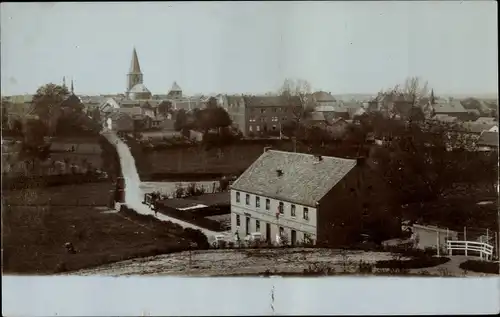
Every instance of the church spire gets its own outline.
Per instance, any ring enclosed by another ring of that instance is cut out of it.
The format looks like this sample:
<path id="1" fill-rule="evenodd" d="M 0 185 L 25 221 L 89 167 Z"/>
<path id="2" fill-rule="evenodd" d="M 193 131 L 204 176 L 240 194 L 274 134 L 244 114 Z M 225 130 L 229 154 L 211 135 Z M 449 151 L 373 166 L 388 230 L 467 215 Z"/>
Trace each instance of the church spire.
<path id="1" fill-rule="evenodd" d="M 133 53 L 129 73 L 141 73 L 140 65 L 139 64 L 137 53 L 135 48 L 134 46 Z"/>
<path id="2" fill-rule="evenodd" d="M 71 89 L 70 87 L 71 91 L 71 94 L 74 94 L 74 83 L 72 78 L 71 80 Z"/>
<path id="3" fill-rule="evenodd" d="M 431 104 L 435 104 L 435 98 L 433 89 L 431 89 L 430 102 Z"/>
<path id="4" fill-rule="evenodd" d="M 64 75 L 63 77 L 62 85 L 65 89 L 66 85 L 66 79 Z"/>

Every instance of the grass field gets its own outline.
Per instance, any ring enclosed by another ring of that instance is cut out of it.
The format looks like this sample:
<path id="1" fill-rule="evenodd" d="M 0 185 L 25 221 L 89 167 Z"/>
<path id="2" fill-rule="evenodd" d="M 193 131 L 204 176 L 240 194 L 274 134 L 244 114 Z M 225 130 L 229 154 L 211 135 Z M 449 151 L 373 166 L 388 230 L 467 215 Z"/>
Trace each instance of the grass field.
<path id="1" fill-rule="evenodd" d="M 225 147 L 220 151 L 215 148 L 208 150 L 203 149 L 202 147 L 180 148 L 144 153 L 145 159 L 149 164 L 151 173 L 186 172 L 184 173 L 201 172 L 224 173 L 236 173 L 246 169 L 263 153 L 264 146 L 256 144 L 247 144 L 243 145 L 236 145 Z M 291 144 L 284 143 L 281 147 L 273 147 L 276 149 L 291 150 Z"/>
<path id="2" fill-rule="evenodd" d="M 4 205 L 21 206 L 42 205 L 63 206 L 103 206 L 107 205 L 110 199 L 110 192 L 115 187 L 110 183 L 105 182 L 103 183 L 93 183 L 57 186 L 46 188 L 34 188 L 22 190 L 2 191 L 2 202 Z"/>
<path id="3" fill-rule="evenodd" d="M 148 223 L 140 222 L 118 213 L 91 207 L 57 207 L 41 206 L 25 207 L 18 206 L 3 208 L 3 265 L 4 273 L 11 274 L 49 274 L 86 268 L 136 257 L 155 255 L 178 249 L 185 245 L 184 240 L 179 237 L 179 228 L 170 228 L 168 224 L 152 221 Z M 71 242 L 78 253 L 72 254 L 67 252 L 64 246 L 65 242 Z"/>

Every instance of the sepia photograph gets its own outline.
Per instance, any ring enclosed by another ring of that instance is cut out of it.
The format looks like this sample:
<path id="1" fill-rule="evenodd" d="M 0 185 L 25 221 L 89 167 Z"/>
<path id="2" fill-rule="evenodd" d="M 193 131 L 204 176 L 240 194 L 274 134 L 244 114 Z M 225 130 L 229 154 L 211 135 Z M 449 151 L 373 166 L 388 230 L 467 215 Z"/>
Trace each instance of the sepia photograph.
<path id="1" fill-rule="evenodd" d="M 169 311 L 141 306 L 146 312 L 123 311 L 119 314 L 237 315 L 310 313 L 305 302 L 281 299 L 281 311 L 274 305 L 274 282 L 259 291 L 266 301 L 262 312 L 220 304 L 216 292 L 258 291 L 251 281 L 282 281 L 281 296 L 302 283 L 312 290 L 316 282 L 364 281 L 398 279 L 400 287 L 413 288 L 413 278 L 437 285 L 473 279 L 496 280 L 500 277 L 499 183 L 498 42 L 496 1 L 398 1 L 170 2 L 2 3 L 1 12 L 2 279 L 11 278 L 18 294 L 29 291 L 30 279 L 89 281 L 94 278 L 149 277 L 162 293 L 169 278 L 177 278 L 171 297 L 188 285 L 201 288 L 197 296 L 214 296 L 210 307 Z M 1 302 L 15 310 L 10 316 L 47 314 L 100 315 L 117 313 L 94 304 L 92 310 L 76 311 L 35 308 L 26 312 L 13 300 Z M 362 304 L 365 315 L 382 310 Z M 212 289 L 202 281 L 226 284 Z M 82 296 L 94 300 L 89 287 Z M 323 313 L 348 313 L 331 310 L 324 308 Z M 460 303 L 461 297 L 446 299 Z"/>

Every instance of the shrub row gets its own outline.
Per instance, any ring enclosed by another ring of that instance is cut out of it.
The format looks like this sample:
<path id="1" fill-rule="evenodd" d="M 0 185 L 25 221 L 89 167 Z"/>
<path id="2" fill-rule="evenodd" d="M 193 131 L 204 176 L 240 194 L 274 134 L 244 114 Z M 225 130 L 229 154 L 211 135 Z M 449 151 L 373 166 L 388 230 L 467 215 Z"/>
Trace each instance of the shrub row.
<path id="1" fill-rule="evenodd" d="M 484 261 L 478 260 L 467 260 L 459 265 L 460 268 L 467 271 L 471 271 L 481 273 L 495 274 L 499 274 L 500 272 L 499 262 Z"/>
<path id="2" fill-rule="evenodd" d="M 451 259 L 444 257 L 440 257 L 426 256 L 424 257 L 420 257 L 414 258 L 407 260 L 399 260 L 395 259 L 391 260 L 382 260 L 376 262 L 375 267 L 379 268 L 383 268 L 401 270 L 413 269 L 426 268 L 432 267 L 446 263 Z"/>

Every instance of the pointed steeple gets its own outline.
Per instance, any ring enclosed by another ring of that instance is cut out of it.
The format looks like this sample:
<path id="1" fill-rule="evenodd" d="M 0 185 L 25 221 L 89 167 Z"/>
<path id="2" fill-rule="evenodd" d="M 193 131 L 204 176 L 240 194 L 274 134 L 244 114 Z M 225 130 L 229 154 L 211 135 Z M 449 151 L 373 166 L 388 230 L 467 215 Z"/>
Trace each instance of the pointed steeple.
<path id="1" fill-rule="evenodd" d="M 63 77 L 62 86 L 65 87 L 66 87 L 66 79 L 64 75 Z"/>
<path id="2" fill-rule="evenodd" d="M 134 46 L 133 53 L 129 73 L 141 73 L 140 65 L 139 64 L 137 53 L 135 48 Z"/>
<path id="3" fill-rule="evenodd" d="M 431 89 L 430 102 L 431 104 L 435 104 L 435 98 L 433 89 Z"/>
<path id="4" fill-rule="evenodd" d="M 74 83 L 72 78 L 71 80 L 71 89 L 70 87 L 71 91 L 71 94 L 74 94 Z"/>

